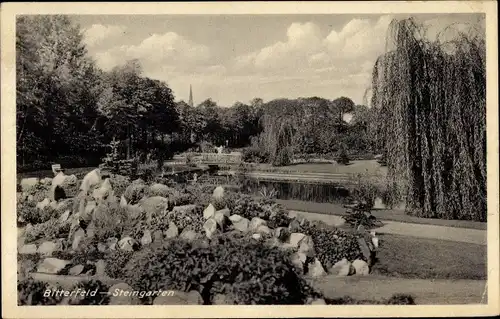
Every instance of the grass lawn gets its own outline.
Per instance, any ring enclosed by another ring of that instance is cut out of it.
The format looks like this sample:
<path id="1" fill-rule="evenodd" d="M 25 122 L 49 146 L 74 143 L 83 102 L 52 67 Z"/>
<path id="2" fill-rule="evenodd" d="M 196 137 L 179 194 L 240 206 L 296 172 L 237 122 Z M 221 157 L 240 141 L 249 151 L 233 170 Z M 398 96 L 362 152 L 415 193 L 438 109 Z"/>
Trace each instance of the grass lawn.
<path id="1" fill-rule="evenodd" d="M 374 216 L 381 220 L 393 221 L 420 224 L 424 224 L 444 226 L 450 227 L 467 228 L 482 230 L 487 230 L 487 224 L 488 223 L 462 220 L 449 220 L 425 218 L 421 218 L 407 215 L 403 210 L 393 209 L 394 210 L 382 209 L 378 210 L 376 209 L 371 212 Z M 283 205 L 289 210 L 293 210 L 320 214 L 337 215 L 341 216 L 346 215 L 346 210 L 341 204 L 323 203 L 302 201 L 296 200 L 277 200 L 277 202 Z"/>
<path id="2" fill-rule="evenodd" d="M 372 174 L 376 174 L 384 176 L 388 169 L 379 165 L 376 160 L 360 160 L 358 161 L 353 161 L 348 165 L 342 165 L 335 163 L 302 163 L 279 167 L 274 167 L 269 164 L 258 164 L 255 166 L 255 170 L 270 170 L 278 172 L 283 171 L 290 171 L 300 173 L 327 173 L 350 174 L 365 173 Z"/>
<path id="3" fill-rule="evenodd" d="M 378 261 L 373 265 L 372 274 L 396 277 L 428 279 L 464 279 L 487 280 L 487 246 L 447 241 L 419 238 L 385 234 L 379 234 L 380 246 L 377 255 Z"/>

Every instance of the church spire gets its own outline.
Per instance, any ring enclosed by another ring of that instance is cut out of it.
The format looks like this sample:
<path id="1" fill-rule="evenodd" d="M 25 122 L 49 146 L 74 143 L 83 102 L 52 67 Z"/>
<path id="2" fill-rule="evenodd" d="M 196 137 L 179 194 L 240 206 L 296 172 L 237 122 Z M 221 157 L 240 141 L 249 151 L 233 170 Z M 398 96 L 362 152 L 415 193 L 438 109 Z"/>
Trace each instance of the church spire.
<path id="1" fill-rule="evenodd" d="M 189 106 L 193 107 L 194 106 L 193 103 L 192 86 L 190 84 L 189 100 Z"/>

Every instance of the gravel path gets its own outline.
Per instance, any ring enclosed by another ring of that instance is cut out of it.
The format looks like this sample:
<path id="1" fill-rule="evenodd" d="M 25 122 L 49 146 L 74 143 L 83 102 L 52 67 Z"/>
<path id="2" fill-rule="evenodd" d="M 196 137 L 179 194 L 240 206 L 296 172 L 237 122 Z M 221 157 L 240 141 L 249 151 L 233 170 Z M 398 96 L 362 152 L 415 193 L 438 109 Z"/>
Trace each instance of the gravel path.
<path id="1" fill-rule="evenodd" d="M 397 222 L 391 221 L 382 221 L 384 226 L 374 229 L 376 232 L 383 233 L 434 239 L 485 245 L 487 244 L 487 233 L 485 230 L 481 230 L 443 226 L 419 224 Z M 333 226 L 340 226 L 344 224 L 344 219 L 340 216 L 304 212 L 294 211 L 290 211 L 290 216 L 302 215 L 306 218 L 312 220 L 319 220 Z"/>

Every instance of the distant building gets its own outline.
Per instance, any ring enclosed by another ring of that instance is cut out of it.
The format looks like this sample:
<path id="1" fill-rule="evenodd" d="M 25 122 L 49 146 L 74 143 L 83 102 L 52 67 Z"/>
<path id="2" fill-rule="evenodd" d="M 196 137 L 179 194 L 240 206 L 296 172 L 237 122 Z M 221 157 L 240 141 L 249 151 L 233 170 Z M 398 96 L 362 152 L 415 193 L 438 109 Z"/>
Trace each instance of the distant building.
<path id="1" fill-rule="evenodd" d="M 190 107 L 193 107 L 194 106 L 193 99 L 192 90 L 192 86 L 190 85 L 189 99 L 189 103 L 188 103 Z"/>

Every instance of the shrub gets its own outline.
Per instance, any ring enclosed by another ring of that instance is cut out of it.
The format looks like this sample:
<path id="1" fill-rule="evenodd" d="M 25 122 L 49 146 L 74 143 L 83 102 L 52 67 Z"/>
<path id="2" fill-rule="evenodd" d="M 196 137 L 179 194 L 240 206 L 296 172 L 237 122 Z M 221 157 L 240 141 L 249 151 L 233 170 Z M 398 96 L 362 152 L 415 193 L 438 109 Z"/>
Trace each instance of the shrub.
<path id="1" fill-rule="evenodd" d="M 69 234 L 70 228 L 70 224 L 66 223 L 62 224 L 59 222 L 58 218 L 53 218 L 45 222 L 33 225 L 32 231 L 26 232 L 25 238 L 27 242 L 32 242 L 42 238 L 45 240 L 50 240 L 65 237 Z"/>
<path id="2" fill-rule="evenodd" d="M 125 274 L 125 266 L 131 257 L 135 253 L 131 252 L 118 250 L 113 250 L 106 254 L 104 258 L 105 262 L 105 272 L 109 277 L 114 278 L 123 278 Z"/>
<path id="3" fill-rule="evenodd" d="M 130 184 L 131 184 L 130 180 L 127 176 L 119 175 L 114 175 L 110 178 L 110 182 L 112 186 L 115 196 L 121 197 L 125 192 L 125 191 Z"/>
<path id="4" fill-rule="evenodd" d="M 293 151 L 292 147 L 288 146 L 287 147 L 281 148 L 277 153 L 272 163 L 273 166 L 285 166 L 290 164 L 293 160 Z"/>
<path id="5" fill-rule="evenodd" d="M 158 227 L 162 227 L 160 229 L 164 230 L 168 229 L 168 226 L 170 222 L 174 223 L 178 228 L 180 233 L 185 229 L 189 229 L 198 232 L 202 232 L 204 223 L 205 221 L 202 214 L 204 207 L 198 205 L 193 212 L 187 212 L 176 210 L 167 213 L 166 217 L 159 217 L 159 219 L 163 219 L 152 223 L 153 229 L 158 229 Z M 163 225 L 163 227 L 160 226 Z"/>
<path id="6" fill-rule="evenodd" d="M 100 205 L 95 209 L 100 211 L 96 214 L 93 220 L 95 227 L 95 240 L 103 242 L 112 237 L 120 238 L 124 230 L 127 229 L 133 228 L 135 221 L 131 220 L 128 213 L 126 209 L 116 204 L 111 204 L 107 205 Z"/>
<path id="7" fill-rule="evenodd" d="M 40 254 L 36 253 L 37 254 L 18 254 L 18 268 L 17 270 L 18 278 L 27 278 L 32 272 L 36 271 L 37 266 L 40 261 L 41 257 Z"/>
<path id="8" fill-rule="evenodd" d="M 242 154 L 242 158 L 243 162 L 250 163 L 267 163 L 269 160 L 269 155 L 263 151 L 258 147 L 254 146 L 244 148 Z"/>
<path id="9" fill-rule="evenodd" d="M 330 226 L 322 222 L 317 221 L 311 222 L 304 220 L 301 226 L 301 232 L 312 237 L 317 258 L 327 270 L 337 262 L 345 258 L 349 261 L 352 261 L 356 259 L 361 259 L 366 260 L 361 251 L 356 236 Z"/>
<path id="10" fill-rule="evenodd" d="M 377 178 L 371 175 L 365 173 L 363 174 L 356 174 L 351 180 L 349 188 L 350 197 L 355 201 L 362 203 L 366 206 L 367 211 L 369 211 L 373 208 L 376 198 L 379 193 L 379 190 L 381 183 Z"/>
<path id="11" fill-rule="evenodd" d="M 148 188 L 142 180 L 137 180 L 131 183 L 126 189 L 123 195 L 129 204 L 133 205 L 138 203 L 145 195 L 148 189 Z"/>
<path id="12" fill-rule="evenodd" d="M 227 233 L 216 237 L 209 245 L 198 242 L 190 243 L 177 239 L 165 242 L 163 247 L 149 247 L 135 254 L 126 266 L 126 277 L 133 289 L 144 290 L 173 289 L 184 291 L 196 290 L 200 292 L 206 305 L 211 303 L 215 294 L 219 293 L 226 294 L 236 304 L 303 304 L 311 290 L 295 271 L 287 252 L 277 249 L 272 249 L 244 235 L 232 233 Z M 143 303 L 151 303 L 151 300 L 144 300 Z M 139 268 L 146 271 L 137 271 Z"/>
<path id="13" fill-rule="evenodd" d="M 337 156 L 337 161 L 338 163 L 343 165 L 347 165 L 350 163 L 350 159 L 346 150 L 344 149 L 346 148 L 341 148 L 338 153 Z"/>
<path id="14" fill-rule="evenodd" d="M 61 288 L 60 287 L 56 287 L 44 282 L 38 281 L 31 278 L 27 278 L 22 280 L 18 282 L 17 288 L 18 294 L 18 305 L 56 305 L 61 301 L 62 297 L 60 297 L 53 295 L 46 297 L 44 295 L 45 291 L 49 290 L 54 291 Z"/>

